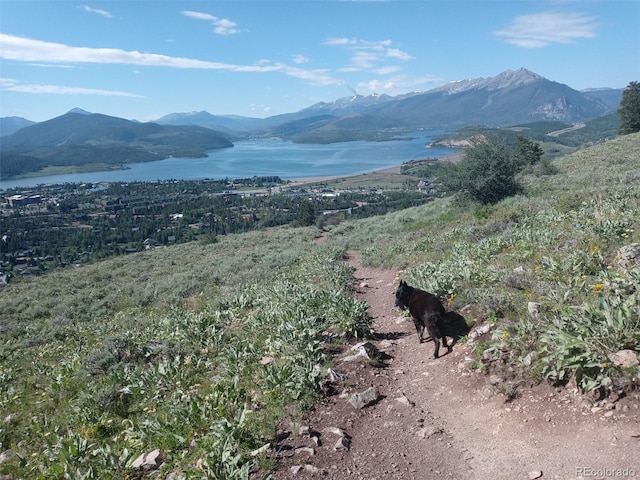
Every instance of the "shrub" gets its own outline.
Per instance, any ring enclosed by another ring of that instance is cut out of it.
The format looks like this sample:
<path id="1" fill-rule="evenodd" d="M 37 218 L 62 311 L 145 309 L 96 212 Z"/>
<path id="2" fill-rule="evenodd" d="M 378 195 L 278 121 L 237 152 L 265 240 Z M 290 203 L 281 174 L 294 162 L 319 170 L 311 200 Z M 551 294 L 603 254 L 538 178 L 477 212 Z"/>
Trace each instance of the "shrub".
<path id="1" fill-rule="evenodd" d="M 456 164 L 447 164 L 442 171 L 440 180 L 447 189 L 464 193 L 474 201 L 484 204 L 492 204 L 521 191 L 521 187 L 516 180 L 515 176 L 523 166 L 524 159 L 518 159 L 512 150 L 496 137 L 490 137 L 486 139 L 476 138 L 470 147 L 465 150 L 462 160 Z"/>

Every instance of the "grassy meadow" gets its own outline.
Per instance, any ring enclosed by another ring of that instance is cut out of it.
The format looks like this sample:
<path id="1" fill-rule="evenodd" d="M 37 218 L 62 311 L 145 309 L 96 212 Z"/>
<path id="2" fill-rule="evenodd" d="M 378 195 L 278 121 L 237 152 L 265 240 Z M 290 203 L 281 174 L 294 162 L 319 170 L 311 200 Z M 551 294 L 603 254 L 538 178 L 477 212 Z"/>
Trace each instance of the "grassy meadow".
<path id="1" fill-rule="evenodd" d="M 614 366 L 609 356 L 624 347 L 640 351 L 640 269 L 618 270 L 619 248 L 640 241 L 640 134 L 632 134 L 555 159 L 543 172 L 531 170 L 520 178 L 526 192 L 491 206 L 464 205 L 449 197 L 395 213 L 331 226 L 326 244 L 316 244 L 317 228 L 277 228 L 218 238 L 217 243 L 191 243 L 132 254 L 16 282 L 0 289 L 0 452 L 12 451 L 0 466 L 0 477 L 19 479 L 135 479 L 147 474 L 131 465 L 139 455 L 159 450 L 163 465 L 152 478 L 239 479 L 267 475 L 273 465 L 267 446 L 275 438 L 277 421 L 297 421 L 303 411 L 321 397 L 332 352 L 351 339 L 370 335 L 372 322 L 365 304 L 350 296 L 351 270 L 342 260 L 346 249 L 359 249 L 367 265 L 397 269 L 408 282 L 438 294 L 455 310 L 471 303 L 479 316 L 467 320 L 490 321 L 496 325 L 492 340 L 476 345 L 478 355 L 495 346 L 490 364 L 477 361 L 475 367 L 501 373 L 511 388 L 537 381 L 578 384 L 585 392 L 632 383 L 638 371 Z M 529 302 L 537 303 L 537 315 L 527 313 Z"/>

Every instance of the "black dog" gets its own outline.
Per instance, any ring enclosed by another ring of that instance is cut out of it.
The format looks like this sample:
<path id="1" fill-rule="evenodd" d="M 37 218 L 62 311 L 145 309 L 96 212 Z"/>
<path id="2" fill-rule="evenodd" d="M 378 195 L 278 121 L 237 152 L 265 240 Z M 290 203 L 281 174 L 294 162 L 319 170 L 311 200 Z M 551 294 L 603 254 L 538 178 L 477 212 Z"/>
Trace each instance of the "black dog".
<path id="1" fill-rule="evenodd" d="M 418 335 L 419 342 L 422 343 L 425 327 L 435 344 L 434 358 L 439 358 L 440 339 L 442 339 L 443 346 L 447 348 L 450 353 L 453 345 L 448 345 L 444 333 L 446 326 L 446 320 L 447 314 L 441 302 L 435 295 L 420 289 L 412 287 L 402 280 L 396 292 L 396 298 L 395 305 L 403 310 L 409 309 L 411 315 Z"/>

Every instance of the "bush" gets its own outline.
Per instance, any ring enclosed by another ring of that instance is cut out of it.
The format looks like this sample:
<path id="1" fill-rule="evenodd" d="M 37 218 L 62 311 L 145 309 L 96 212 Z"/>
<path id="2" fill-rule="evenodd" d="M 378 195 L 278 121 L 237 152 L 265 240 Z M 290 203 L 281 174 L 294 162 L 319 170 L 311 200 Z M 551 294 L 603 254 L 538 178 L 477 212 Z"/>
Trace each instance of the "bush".
<path id="1" fill-rule="evenodd" d="M 465 150 L 462 160 L 458 163 L 444 166 L 440 180 L 447 189 L 466 194 L 471 200 L 486 204 L 492 204 L 521 191 L 521 187 L 516 180 L 515 176 L 523 166 L 523 161 L 532 161 L 528 158 L 520 158 L 497 137 L 477 138 L 472 140 L 472 146 Z"/>

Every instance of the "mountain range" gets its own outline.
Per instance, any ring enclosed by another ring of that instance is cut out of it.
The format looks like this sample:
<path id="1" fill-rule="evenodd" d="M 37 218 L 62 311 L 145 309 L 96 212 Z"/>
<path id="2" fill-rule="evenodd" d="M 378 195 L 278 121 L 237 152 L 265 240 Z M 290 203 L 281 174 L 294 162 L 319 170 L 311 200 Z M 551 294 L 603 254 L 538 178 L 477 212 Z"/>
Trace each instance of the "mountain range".
<path id="1" fill-rule="evenodd" d="M 53 158 L 64 165 L 65 157 L 74 164 L 95 162 L 95 158 L 109 159 L 109 149 L 117 149 L 119 157 L 109 162 L 131 163 L 133 157 L 136 161 L 154 160 L 161 156 L 201 156 L 209 149 L 231 147 L 233 141 L 244 138 L 277 137 L 297 142 L 316 143 L 357 140 L 385 140 L 397 137 L 398 132 L 421 129 L 450 130 L 472 125 L 497 127 L 552 120 L 571 124 L 590 120 L 617 111 L 623 89 L 596 89 L 577 91 L 564 84 L 554 82 L 524 68 L 502 72 L 494 77 L 455 81 L 425 92 L 414 92 L 397 96 L 377 95 L 344 97 L 331 102 L 320 102 L 296 112 L 261 119 L 231 115 L 214 115 L 207 112 L 174 113 L 160 118 L 154 122 L 142 123 L 76 109 L 53 119 L 38 123 L 17 117 L 2 118 L 0 126 L 3 172 L 12 158 L 14 167 L 22 156 L 28 156 L 33 167 L 46 164 Z"/>
<path id="2" fill-rule="evenodd" d="M 596 118 L 617 110 L 622 94 L 622 89 L 593 89 L 581 92 L 563 84 L 551 81 L 522 67 L 516 71 L 508 70 L 494 77 L 473 79 L 451 82 L 426 92 L 415 92 L 392 97 L 387 95 L 352 96 L 338 99 L 332 102 L 320 102 L 297 112 L 261 119 L 212 115 L 207 112 L 176 113 L 157 119 L 156 123 L 179 125 L 200 125 L 247 132 L 260 136 L 283 136 L 294 140 L 318 129 L 331 130 L 345 128 L 345 119 L 349 130 L 369 130 L 426 128 L 431 129 L 452 129 L 472 125 L 497 127 L 548 120 L 576 123 Z"/>

